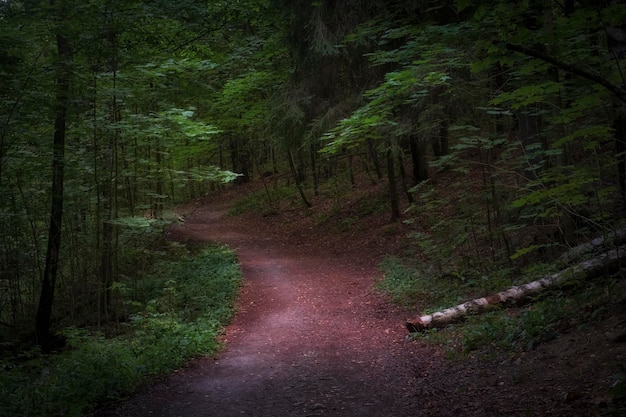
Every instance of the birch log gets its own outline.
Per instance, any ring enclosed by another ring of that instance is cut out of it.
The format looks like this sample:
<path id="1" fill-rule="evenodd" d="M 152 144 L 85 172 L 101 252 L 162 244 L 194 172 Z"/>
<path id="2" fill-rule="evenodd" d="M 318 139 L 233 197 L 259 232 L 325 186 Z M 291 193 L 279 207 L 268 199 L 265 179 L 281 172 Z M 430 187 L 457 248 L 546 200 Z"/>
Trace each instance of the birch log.
<path id="1" fill-rule="evenodd" d="M 571 280 L 584 279 L 590 279 L 600 275 L 617 271 L 620 266 L 620 261 L 626 252 L 626 245 L 623 245 L 565 269 L 559 272 L 529 283 L 518 286 L 514 286 L 504 291 L 484 297 L 471 300 L 450 308 L 431 314 L 407 321 L 406 326 L 409 332 L 418 332 L 437 327 L 443 327 L 461 319 L 469 314 L 482 312 L 487 306 L 511 301 L 520 300 L 533 294 L 538 293 L 549 287 L 557 286 Z"/>
<path id="2" fill-rule="evenodd" d="M 594 239 L 588 242 L 584 243 L 572 248 L 563 254 L 558 260 L 568 265 L 578 260 L 583 256 L 602 250 L 607 250 L 613 247 L 626 243 L 626 229 L 619 229 L 619 230 L 608 232 L 603 236 Z"/>

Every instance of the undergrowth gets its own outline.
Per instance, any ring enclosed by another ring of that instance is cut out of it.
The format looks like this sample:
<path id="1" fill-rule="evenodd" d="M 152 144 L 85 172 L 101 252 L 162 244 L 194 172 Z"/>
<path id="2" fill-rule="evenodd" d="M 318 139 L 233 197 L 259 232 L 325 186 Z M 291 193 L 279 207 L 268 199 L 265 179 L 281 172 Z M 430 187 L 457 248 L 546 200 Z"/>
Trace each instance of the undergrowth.
<path id="1" fill-rule="evenodd" d="M 433 329 L 414 336 L 445 346 L 449 355 L 457 355 L 479 350 L 484 351 L 498 350 L 511 353 L 533 349 L 538 345 L 549 341 L 572 328 L 578 328 L 606 318 L 613 309 L 620 308 L 626 300 L 626 285 L 619 279 L 608 277 L 590 282 L 572 282 L 559 288 L 548 290 L 528 301 L 525 305 L 509 308 L 494 307 L 491 311 L 478 315 L 468 316 L 464 322 L 451 325 L 443 329 Z M 492 284 L 475 286 L 459 280 L 452 282 L 448 276 L 441 276 L 413 266 L 394 258 L 387 258 L 381 265 L 385 278 L 377 284 L 378 288 L 389 294 L 395 302 L 408 306 L 418 306 L 422 314 L 428 314 L 460 303 L 476 297 L 476 293 L 483 296 L 507 287 L 494 288 Z M 522 281 L 531 281 L 537 278 L 535 270 L 533 273 L 522 277 Z M 497 279 L 502 285 L 506 280 Z"/>
<path id="2" fill-rule="evenodd" d="M 220 346 L 216 338 L 231 316 L 241 277 L 235 254 L 223 247 L 214 246 L 204 249 L 199 254 L 175 261 L 164 261 L 155 266 L 153 276 L 141 282 L 127 302 L 143 306 L 124 325 L 124 333 L 114 338 L 107 338 L 100 332 L 68 327 L 62 332 L 67 341 L 66 350 L 52 355 L 43 355 L 35 348 L 16 357 L 2 360 L 0 378 L 0 416 L 83 416 L 101 404 L 121 398 L 157 376 L 170 372 L 191 358 L 216 352 Z"/>
<path id="3" fill-rule="evenodd" d="M 235 201 L 229 211 L 229 214 L 235 216 L 250 212 L 259 212 L 265 215 L 271 215 L 279 212 L 282 204 L 286 202 L 296 203 L 298 198 L 298 192 L 296 188 L 292 186 L 284 186 L 274 186 L 270 188 L 258 190 L 250 193 L 244 197 Z"/>
<path id="4" fill-rule="evenodd" d="M 393 257 L 387 257 L 379 264 L 385 278 L 377 283 L 377 288 L 389 294 L 394 302 L 407 306 L 417 305 L 422 306 L 423 312 L 428 313 L 459 303 L 466 299 L 493 291 L 497 291 L 513 284 L 508 275 L 509 271 L 504 269 L 495 271 L 491 274 L 468 269 L 460 272 L 452 270 L 442 273 L 438 267 L 423 264 L 410 264 L 400 259 Z"/>

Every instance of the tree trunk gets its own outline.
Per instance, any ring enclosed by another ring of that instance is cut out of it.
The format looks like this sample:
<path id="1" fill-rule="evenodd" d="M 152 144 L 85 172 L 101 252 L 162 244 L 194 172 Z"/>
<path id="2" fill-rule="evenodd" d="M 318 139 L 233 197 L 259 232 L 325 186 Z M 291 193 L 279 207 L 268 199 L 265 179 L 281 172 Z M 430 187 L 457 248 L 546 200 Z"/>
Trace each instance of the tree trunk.
<path id="1" fill-rule="evenodd" d="M 378 153 L 372 139 L 367 139 L 367 144 L 369 153 L 371 158 L 375 169 L 377 179 L 380 180 L 384 177 L 383 176 L 380 161 L 378 155 Z"/>
<path id="2" fill-rule="evenodd" d="M 398 162 L 400 174 L 402 189 L 407 198 L 407 200 L 410 204 L 414 204 L 413 194 L 411 193 L 407 184 L 407 175 L 406 171 L 404 167 L 404 163 L 403 158 L 401 154 L 399 154 L 398 157 Z"/>
<path id="3" fill-rule="evenodd" d="M 319 176 L 317 170 L 317 158 L 316 160 L 317 151 L 316 146 L 311 142 L 310 149 L 310 156 L 311 162 L 312 178 L 314 191 L 314 195 L 317 196 L 319 195 Z"/>
<path id="4" fill-rule="evenodd" d="M 39 301 L 36 316 L 36 340 L 44 352 L 48 352 L 52 349 L 50 337 L 50 323 L 58 268 L 61 243 L 64 191 L 65 140 L 71 71 L 70 67 L 71 57 L 71 47 L 68 39 L 59 33 L 56 37 L 59 61 L 57 80 L 56 106 L 55 115 L 52 172 L 52 195 L 47 249 Z"/>
<path id="5" fill-rule="evenodd" d="M 439 127 L 439 135 L 433 139 L 431 144 L 433 149 L 434 156 L 439 158 L 445 156 L 449 154 L 449 123 L 445 118 L 441 123 Z"/>
<path id="6" fill-rule="evenodd" d="M 486 297 L 474 299 L 447 309 L 411 320 L 406 323 L 407 329 L 411 332 L 418 332 L 433 328 L 444 327 L 463 318 L 469 314 L 482 312 L 486 307 L 510 301 L 522 300 L 530 295 L 540 292 L 547 288 L 556 286 L 572 280 L 587 280 L 603 274 L 611 273 L 619 269 L 621 260 L 626 250 L 626 244 L 614 249 L 603 253 L 593 258 L 536 281 L 521 285 L 512 287 L 506 290 Z"/>
<path id="7" fill-rule="evenodd" d="M 111 222 L 114 218 L 114 207 L 117 196 L 116 175 L 117 167 L 116 160 L 118 136 L 118 129 L 113 129 L 108 138 L 106 147 L 102 153 L 104 171 L 107 175 L 101 190 L 104 215 L 104 220 L 102 224 L 102 243 L 101 247 L 99 273 L 101 289 L 100 297 L 99 326 L 101 319 L 108 323 L 111 292 L 111 288 L 113 281 L 113 260 L 115 233 L 114 228 Z M 110 54 L 107 65 L 107 69 L 112 75 L 112 81 L 113 93 L 108 106 L 109 112 L 108 119 L 110 124 L 113 125 L 121 121 L 121 114 L 119 109 L 116 91 L 117 85 L 117 35 L 115 31 L 107 28 L 105 35 Z M 162 194 L 160 193 L 157 189 L 157 194 Z"/>
<path id="8" fill-rule="evenodd" d="M 411 153 L 413 168 L 413 173 L 414 181 L 416 185 L 428 180 L 428 170 L 426 157 L 425 153 L 424 146 L 420 145 L 419 141 L 420 140 L 412 136 L 409 139 L 409 144 Z"/>
<path id="9" fill-rule="evenodd" d="M 305 194 L 297 171 L 295 165 L 292 151 L 288 151 L 288 155 L 287 156 L 291 171 L 299 193 L 303 202 L 307 208 L 311 208 L 312 206 L 308 200 Z"/>
<path id="10" fill-rule="evenodd" d="M 614 127 L 615 131 L 615 151 L 617 159 L 617 177 L 623 204 L 626 203 L 626 103 L 624 99 L 616 101 L 614 105 L 615 113 Z M 626 57 L 626 25 L 608 27 L 607 33 L 609 49 L 617 64 Z M 626 3 L 624 0 L 613 0 L 612 4 L 622 4 Z M 626 82 L 623 78 L 620 87 L 626 89 Z"/>
<path id="11" fill-rule="evenodd" d="M 397 180 L 395 170 L 395 166 L 393 154 L 394 154 L 393 149 L 390 142 L 387 151 L 387 164 L 388 178 L 390 198 L 391 212 L 391 222 L 397 222 L 400 217 L 399 202 L 397 186 Z"/>

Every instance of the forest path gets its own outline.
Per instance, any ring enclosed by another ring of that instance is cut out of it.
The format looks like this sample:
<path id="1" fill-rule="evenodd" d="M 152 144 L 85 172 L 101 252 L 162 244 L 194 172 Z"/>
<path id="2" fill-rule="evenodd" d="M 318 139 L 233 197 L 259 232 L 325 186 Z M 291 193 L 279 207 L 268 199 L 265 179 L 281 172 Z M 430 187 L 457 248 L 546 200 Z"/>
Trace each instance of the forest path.
<path id="1" fill-rule="evenodd" d="M 225 244 L 237 252 L 245 281 L 238 302 L 237 313 L 224 334 L 225 349 L 214 358 L 198 359 L 154 386 L 140 393 L 112 414 L 119 416 L 280 416 L 399 416 L 418 415 L 411 394 L 416 378 L 413 363 L 420 345 L 407 342 L 403 324 L 407 315 L 370 289 L 381 272 L 376 268 L 379 260 L 363 248 L 350 248 L 349 241 L 322 242 L 272 229 L 269 225 L 248 222 L 225 214 L 227 206 L 223 201 L 200 205 L 186 216 L 185 224 L 170 230 L 170 238 L 180 241 L 213 241 Z"/>
<path id="2" fill-rule="evenodd" d="M 325 223 L 317 212 L 284 208 L 276 215 L 265 217 L 257 211 L 240 216 L 227 216 L 228 207 L 246 191 L 235 188 L 180 209 L 186 223 L 170 230 L 169 239 L 184 242 L 221 242 L 237 252 L 245 278 L 236 313 L 223 338 L 226 347 L 217 356 L 197 359 L 151 387 L 147 388 L 116 409 L 100 410 L 97 417 L 224 417 L 243 416 L 276 417 L 352 416 L 405 417 L 496 417 L 505 416 L 522 417 L 623 416 L 623 407 L 612 412 L 610 392 L 615 383 L 617 365 L 626 359 L 626 343 L 610 343 L 603 334 L 626 322 L 626 304 L 607 306 L 612 312 L 604 320 L 585 325 L 577 324 L 549 343 L 542 343 L 533 350 L 508 354 L 479 354 L 447 360 L 445 347 L 415 341 L 407 342 L 403 322 L 415 312 L 403 311 L 371 288 L 380 275 L 378 266 L 384 254 L 407 252 L 406 233 L 391 233 L 384 214 L 369 217 L 369 223 L 345 226 L 341 218 Z"/>

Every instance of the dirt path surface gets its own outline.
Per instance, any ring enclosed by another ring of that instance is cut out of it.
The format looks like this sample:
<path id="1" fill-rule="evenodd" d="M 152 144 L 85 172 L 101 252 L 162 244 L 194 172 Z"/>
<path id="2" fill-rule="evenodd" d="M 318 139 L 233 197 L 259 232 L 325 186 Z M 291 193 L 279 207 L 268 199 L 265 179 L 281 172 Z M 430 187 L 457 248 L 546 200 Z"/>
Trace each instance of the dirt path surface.
<path id="1" fill-rule="evenodd" d="M 615 380 L 616 363 L 626 360 L 625 344 L 610 344 L 602 333 L 617 326 L 624 315 L 568 334 L 533 351 L 516 356 L 486 358 L 478 356 L 449 361 L 442 350 L 418 341 L 408 342 L 403 324 L 410 313 L 392 305 L 381 295 L 372 291 L 372 285 L 381 275 L 377 267 L 382 255 L 398 245 L 389 241 L 383 220 L 382 228 L 341 233 L 315 228 L 310 218 L 285 215 L 264 218 L 258 213 L 240 217 L 226 216 L 229 199 L 211 200 L 187 209 L 185 224 L 170 231 L 172 240 L 197 242 L 217 241 L 228 245 L 237 252 L 243 270 L 244 284 L 238 303 L 238 312 L 224 334 L 225 349 L 215 357 L 198 359 L 151 387 L 139 393 L 117 409 L 100 412 L 101 417 L 162 417 L 257 416 L 261 417 L 349 416 L 430 417 L 461 416 L 610 416 L 608 391 Z"/>
<path id="2" fill-rule="evenodd" d="M 414 379 L 405 331 L 402 327 L 406 314 L 388 305 L 384 299 L 370 291 L 374 279 L 380 274 L 375 257 L 355 257 L 351 248 L 335 248 L 314 243 L 297 245 L 290 239 L 282 239 L 267 230 L 224 216 L 225 206 L 201 206 L 188 217 L 184 225 L 172 231 L 172 238 L 184 241 L 217 241 L 228 245 L 237 252 L 242 268 L 245 283 L 238 304 L 238 312 L 225 334 L 226 349 L 215 358 L 197 360 L 156 386 L 140 394 L 115 413 L 120 416 L 392 416 L 411 415 L 406 399 Z"/>

